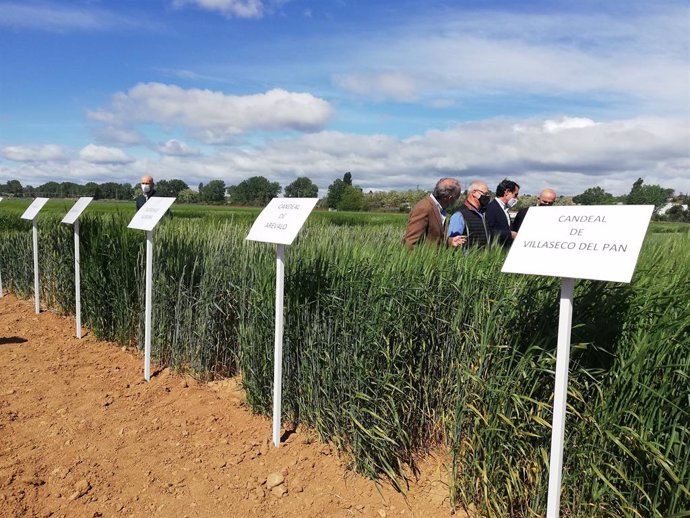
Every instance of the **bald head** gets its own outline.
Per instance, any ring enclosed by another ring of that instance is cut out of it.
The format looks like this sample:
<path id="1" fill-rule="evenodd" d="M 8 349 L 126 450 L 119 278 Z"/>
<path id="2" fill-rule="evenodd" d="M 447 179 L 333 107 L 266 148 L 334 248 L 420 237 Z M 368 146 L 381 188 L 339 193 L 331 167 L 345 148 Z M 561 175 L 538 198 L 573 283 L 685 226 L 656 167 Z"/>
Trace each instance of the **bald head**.
<path id="1" fill-rule="evenodd" d="M 544 205 L 548 206 L 553 205 L 557 197 L 556 193 L 553 189 L 547 188 L 543 189 L 537 199 L 538 205 Z"/>

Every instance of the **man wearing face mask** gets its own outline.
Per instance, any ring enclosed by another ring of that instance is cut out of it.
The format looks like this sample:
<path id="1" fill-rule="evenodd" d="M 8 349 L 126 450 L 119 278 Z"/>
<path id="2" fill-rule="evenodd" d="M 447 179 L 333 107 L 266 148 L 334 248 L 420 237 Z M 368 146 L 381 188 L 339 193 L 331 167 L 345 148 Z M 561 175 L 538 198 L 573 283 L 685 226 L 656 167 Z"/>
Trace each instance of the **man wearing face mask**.
<path id="1" fill-rule="evenodd" d="M 505 248 L 509 248 L 517 234 L 517 232 L 511 230 L 511 220 L 508 211 L 510 208 L 514 207 L 518 200 L 519 190 L 519 185 L 511 180 L 505 179 L 498 184 L 496 191 L 496 197 L 488 206 L 486 212 L 486 221 L 493 239 L 499 243 Z"/>
<path id="2" fill-rule="evenodd" d="M 156 196 L 155 185 L 152 176 L 144 175 L 146 176 L 142 176 L 140 182 L 142 190 L 142 194 L 136 200 L 136 209 L 139 210 L 146 202 L 150 197 Z"/>
<path id="3" fill-rule="evenodd" d="M 468 188 L 465 203 L 451 217 L 448 230 L 448 245 L 455 248 L 465 244 L 469 247 L 484 248 L 490 243 L 490 235 L 484 212 L 490 201 L 489 191 L 485 182 L 476 179 Z"/>
<path id="4" fill-rule="evenodd" d="M 552 206 L 555 201 L 557 196 L 555 190 L 548 188 L 542 190 L 540 194 L 537 198 L 537 206 Z M 526 207 L 519 210 L 513 222 L 512 229 L 514 232 L 518 232 L 521 226 L 529 207 Z"/>

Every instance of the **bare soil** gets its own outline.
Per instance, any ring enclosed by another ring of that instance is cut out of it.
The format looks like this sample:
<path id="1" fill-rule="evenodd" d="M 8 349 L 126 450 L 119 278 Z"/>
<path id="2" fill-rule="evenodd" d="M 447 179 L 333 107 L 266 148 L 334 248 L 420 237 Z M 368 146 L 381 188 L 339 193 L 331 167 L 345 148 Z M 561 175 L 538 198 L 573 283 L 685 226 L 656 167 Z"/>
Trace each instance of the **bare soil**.
<path id="1" fill-rule="evenodd" d="M 385 482 L 379 485 L 346 469 L 346 460 L 316 438 L 311 431 L 297 428 L 278 449 L 271 444 L 271 419 L 250 413 L 237 379 L 203 383 L 164 368 L 147 383 L 143 379 L 143 358 L 134 350 L 96 340 L 86 329 L 81 340 L 74 337 L 74 319 L 46 311 L 36 316 L 32 301 L 24 301 L 7 294 L 0 301 L 0 516 L 79 517 L 126 516 L 203 517 L 209 516 L 342 517 L 449 517 L 446 455 L 438 454 L 421 460 L 421 475 L 403 496 Z"/>

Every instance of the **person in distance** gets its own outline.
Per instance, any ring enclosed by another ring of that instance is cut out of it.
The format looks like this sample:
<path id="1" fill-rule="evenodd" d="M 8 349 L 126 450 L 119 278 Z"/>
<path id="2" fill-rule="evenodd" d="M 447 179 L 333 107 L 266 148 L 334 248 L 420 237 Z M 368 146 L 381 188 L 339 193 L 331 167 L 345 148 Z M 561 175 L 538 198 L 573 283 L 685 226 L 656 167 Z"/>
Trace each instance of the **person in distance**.
<path id="1" fill-rule="evenodd" d="M 420 243 L 424 243 L 439 246 L 445 243 L 446 239 L 445 225 L 446 221 L 446 210 L 460 197 L 461 189 L 459 181 L 453 178 L 442 178 L 436 184 L 433 193 L 419 201 L 412 209 L 409 216 L 406 230 L 403 240 L 405 246 L 410 250 Z"/>
<path id="2" fill-rule="evenodd" d="M 555 191 L 549 188 L 545 188 L 540 194 L 537 198 L 537 206 L 552 206 L 555 201 L 557 196 Z M 513 222 L 512 227 L 512 231 L 518 232 L 521 226 L 529 207 L 526 207 L 519 210 Z"/>
<path id="3" fill-rule="evenodd" d="M 479 180 L 475 180 L 470 184 L 465 201 L 455 213 L 451 216 L 448 231 L 448 245 L 455 248 L 465 245 L 469 247 L 484 248 L 490 243 L 490 235 L 486 221 L 485 212 L 490 200 L 490 195 L 486 182 Z"/>
<path id="4" fill-rule="evenodd" d="M 142 191 L 142 195 L 138 196 L 136 199 L 136 209 L 139 210 L 151 197 L 156 196 L 155 185 L 153 177 L 148 175 L 141 176 L 140 182 Z"/>
<path id="5" fill-rule="evenodd" d="M 511 220 L 508 210 L 515 206 L 518 201 L 519 191 L 520 186 L 515 182 L 504 178 L 497 186 L 495 199 L 487 206 L 486 215 L 486 221 L 493 240 L 498 243 L 506 249 L 510 247 L 517 233 L 511 230 Z"/>

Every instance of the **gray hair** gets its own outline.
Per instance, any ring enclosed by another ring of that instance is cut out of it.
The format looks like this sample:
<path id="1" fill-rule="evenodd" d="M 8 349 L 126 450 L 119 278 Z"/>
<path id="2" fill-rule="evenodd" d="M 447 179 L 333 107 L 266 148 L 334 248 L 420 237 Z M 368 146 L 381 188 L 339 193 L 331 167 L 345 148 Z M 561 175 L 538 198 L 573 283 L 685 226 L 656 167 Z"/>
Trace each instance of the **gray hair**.
<path id="1" fill-rule="evenodd" d="M 487 185 L 486 182 L 479 180 L 474 180 L 469 186 L 467 189 L 467 192 L 470 193 L 476 190 L 484 191 L 488 191 L 489 190 Z"/>
<path id="2" fill-rule="evenodd" d="M 440 179 L 437 183 L 434 189 L 433 193 L 434 197 L 438 200 L 446 199 L 451 197 L 455 197 L 459 196 L 461 189 L 460 183 L 457 179 L 453 178 L 446 177 Z"/>

